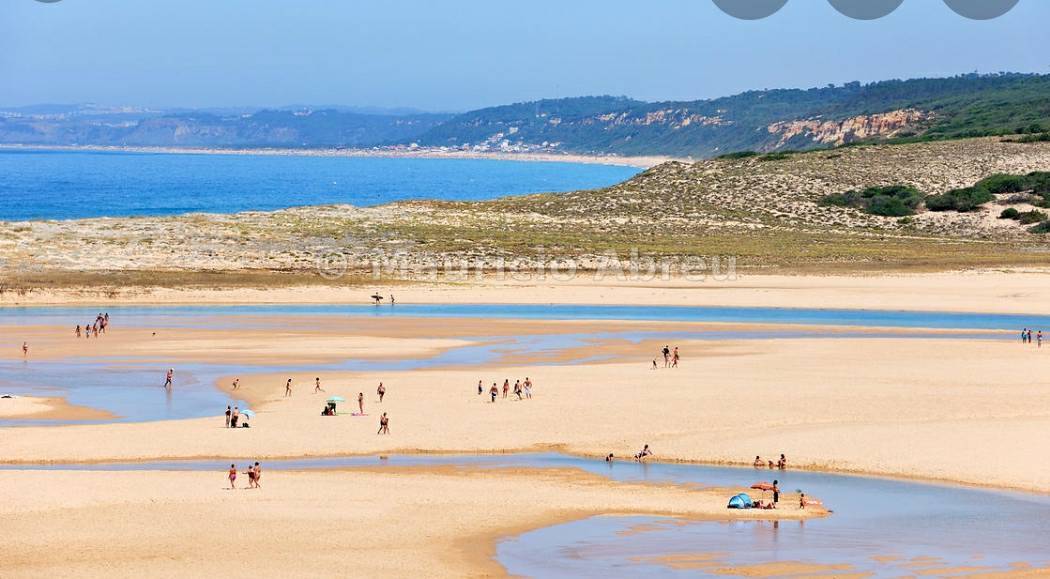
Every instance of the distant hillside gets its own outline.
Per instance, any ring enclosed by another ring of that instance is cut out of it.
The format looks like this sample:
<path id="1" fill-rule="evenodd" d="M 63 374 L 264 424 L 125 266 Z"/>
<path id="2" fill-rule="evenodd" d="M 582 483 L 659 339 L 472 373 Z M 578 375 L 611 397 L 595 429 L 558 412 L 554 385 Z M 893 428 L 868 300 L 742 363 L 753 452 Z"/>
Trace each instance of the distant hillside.
<path id="1" fill-rule="evenodd" d="M 225 114 L 197 112 L 144 113 L 140 111 L 81 109 L 68 110 L 61 107 L 48 107 L 44 110 L 0 111 L 0 143 L 39 145 L 181 146 L 194 147 L 372 147 L 412 139 L 451 117 L 444 114 L 372 114 L 335 110 L 265 110 L 253 113 Z"/>
<path id="2" fill-rule="evenodd" d="M 605 155 L 655 155 L 711 157 L 734 152 L 821 148 L 863 141 L 930 140 L 1021 133 L 1041 133 L 1050 129 L 1050 75 L 975 74 L 941 79 L 896 80 L 808 89 L 761 90 L 710 100 L 650 103 L 619 97 L 588 97 L 541 101 L 488 108 L 457 115 L 336 108 L 313 110 L 306 108 L 244 112 L 229 110 L 155 112 L 142 109 L 46 106 L 0 110 L 0 144 L 330 148 L 334 147 L 417 146 L 508 152 L 560 152 Z"/>
<path id="3" fill-rule="evenodd" d="M 858 83 L 805 90 L 775 90 L 753 91 L 729 97 L 701 101 L 649 103 L 617 97 L 594 97 L 540 101 L 484 109 L 460 115 L 430 130 L 415 141 L 422 146 L 473 146 L 510 149 L 536 147 L 583 153 L 630 155 L 665 155 L 707 157 L 743 150 L 807 149 L 875 139 L 906 138 L 942 139 L 1022 132 L 1040 132 L 1050 125 L 1050 76 L 1007 74 L 986 76 L 970 75 L 944 79 L 891 80 L 865 85 Z"/>

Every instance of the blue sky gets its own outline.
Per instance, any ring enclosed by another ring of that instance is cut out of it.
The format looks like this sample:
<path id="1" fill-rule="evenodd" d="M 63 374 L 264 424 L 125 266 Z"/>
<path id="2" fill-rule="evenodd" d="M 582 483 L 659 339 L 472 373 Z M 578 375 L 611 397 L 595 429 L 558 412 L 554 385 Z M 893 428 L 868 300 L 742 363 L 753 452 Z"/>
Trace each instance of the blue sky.
<path id="1" fill-rule="evenodd" d="M 0 0 L 0 105 L 89 102 L 154 106 L 269 106 L 302 103 L 459 110 L 546 97 L 610 94 L 653 100 L 709 98 L 760 88 L 805 87 L 836 83 L 1002 70 L 1050 73 L 1050 1 L 1024 0 L 1006 16 L 982 23 L 957 16 L 939 0 L 907 0 L 893 15 L 876 21 L 854 21 L 839 14 L 824 0 L 792 0 L 775 16 L 759 21 L 740 21 L 725 15 L 707 0 L 64 0 L 51 5 L 29 0 Z"/>

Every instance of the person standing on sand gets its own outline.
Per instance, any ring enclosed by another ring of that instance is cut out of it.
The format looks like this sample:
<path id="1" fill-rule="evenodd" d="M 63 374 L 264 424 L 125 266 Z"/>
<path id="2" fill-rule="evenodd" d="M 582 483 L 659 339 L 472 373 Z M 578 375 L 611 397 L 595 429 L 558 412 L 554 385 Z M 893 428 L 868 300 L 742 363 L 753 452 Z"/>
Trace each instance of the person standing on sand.
<path id="1" fill-rule="evenodd" d="M 664 359 L 664 366 L 665 368 L 669 367 L 670 363 L 670 349 L 666 344 L 661 351 Z"/>
<path id="2" fill-rule="evenodd" d="M 385 387 L 382 382 L 380 382 L 377 388 L 377 394 L 379 398 L 379 403 L 381 404 L 385 395 L 386 390 Z"/>
<path id="3" fill-rule="evenodd" d="M 510 387 L 509 383 L 509 379 L 505 379 L 505 381 L 502 390 L 502 398 L 505 399 L 508 397 Z"/>
<path id="4" fill-rule="evenodd" d="M 173 386 L 173 378 L 174 372 L 173 368 L 169 368 L 166 374 L 166 378 L 164 386 L 165 389 L 171 389 Z"/>
<path id="5" fill-rule="evenodd" d="M 1028 344 L 1032 344 L 1033 340 L 1032 331 L 1033 330 L 1029 329 L 1027 331 L 1027 338 Z"/>
<path id="6" fill-rule="evenodd" d="M 491 399 L 491 403 L 495 403 L 497 397 L 499 392 L 499 390 L 496 383 L 494 382 L 491 387 L 490 390 Z"/>
<path id="7" fill-rule="evenodd" d="M 228 477 L 230 484 L 230 489 L 235 489 L 235 481 L 237 477 L 237 471 L 235 465 L 232 463 L 228 472 Z"/>
<path id="8" fill-rule="evenodd" d="M 28 354 L 28 346 L 27 342 L 23 342 L 22 349 L 24 358 L 27 358 Z"/>
<path id="9" fill-rule="evenodd" d="M 360 392 L 358 398 L 359 407 L 360 415 L 363 416 L 365 415 L 363 408 L 364 398 L 363 392 Z"/>
<path id="10" fill-rule="evenodd" d="M 1022 344 L 1028 343 L 1027 342 L 1027 332 L 1028 332 L 1027 328 L 1024 328 L 1021 333 Z"/>
<path id="11" fill-rule="evenodd" d="M 516 396 L 517 396 L 519 401 L 522 400 L 522 396 L 523 392 L 520 380 L 516 380 L 513 391 Z"/>
<path id="12" fill-rule="evenodd" d="M 231 418 L 231 428 L 237 429 L 240 414 L 239 407 L 235 406 L 232 413 Z"/>
<path id="13" fill-rule="evenodd" d="M 388 428 L 389 420 L 386 412 L 384 412 L 380 419 L 380 426 L 379 430 L 376 434 L 389 434 L 389 426 Z"/>
<path id="14" fill-rule="evenodd" d="M 76 338 L 80 338 L 81 336 L 81 328 L 79 324 L 78 324 L 75 329 L 75 336 Z"/>
<path id="15" fill-rule="evenodd" d="M 260 480 L 261 478 L 261 467 L 259 462 L 255 462 L 254 465 L 255 477 L 254 475 L 255 488 L 261 488 Z"/>
<path id="16" fill-rule="evenodd" d="M 483 384 L 482 380 L 479 380 L 478 385 L 478 395 L 482 395 L 483 393 Z"/>
<path id="17" fill-rule="evenodd" d="M 526 377 L 524 384 L 524 389 L 527 400 L 532 398 L 532 383 L 529 377 Z"/>
<path id="18" fill-rule="evenodd" d="M 293 379 L 289 378 L 286 383 L 285 397 L 290 397 L 292 394 L 292 380 Z"/>
<path id="19" fill-rule="evenodd" d="M 231 406 L 228 404 L 225 414 L 225 424 L 226 428 L 230 428 L 231 424 L 232 412 Z"/>
<path id="20" fill-rule="evenodd" d="M 773 496 L 773 508 L 776 508 L 779 501 L 780 496 L 779 481 L 775 479 L 773 482 L 773 490 L 772 488 Z"/>
<path id="21" fill-rule="evenodd" d="M 320 379 L 319 377 L 315 377 L 315 393 L 322 392 L 324 392 L 323 387 L 322 389 Z"/>
<path id="22" fill-rule="evenodd" d="M 679 351 L 677 346 L 675 346 L 673 351 L 672 358 L 672 365 L 673 369 L 678 367 L 679 357 Z"/>
<path id="23" fill-rule="evenodd" d="M 1037 333 L 1037 347 L 1041 347 L 1043 339 L 1043 334 L 1041 330 L 1040 329 Z"/>

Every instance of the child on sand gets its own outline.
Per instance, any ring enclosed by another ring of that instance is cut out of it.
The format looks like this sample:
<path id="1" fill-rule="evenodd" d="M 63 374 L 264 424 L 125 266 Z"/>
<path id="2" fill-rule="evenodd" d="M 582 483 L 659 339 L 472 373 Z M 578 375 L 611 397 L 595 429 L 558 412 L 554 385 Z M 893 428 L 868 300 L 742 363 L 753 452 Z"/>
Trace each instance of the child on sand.
<path id="1" fill-rule="evenodd" d="M 386 390 L 385 387 L 382 382 L 380 382 L 377 389 L 377 394 L 379 398 L 379 403 L 382 403 L 385 395 Z"/>
<path id="2" fill-rule="evenodd" d="M 389 434 L 389 426 L 388 428 L 389 421 L 386 413 L 384 412 L 380 419 L 380 426 L 379 430 L 376 434 Z"/>
<path id="3" fill-rule="evenodd" d="M 635 455 L 635 460 L 640 462 L 645 460 L 644 459 L 652 455 L 651 451 L 648 444 L 645 444 L 643 449 Z"/>

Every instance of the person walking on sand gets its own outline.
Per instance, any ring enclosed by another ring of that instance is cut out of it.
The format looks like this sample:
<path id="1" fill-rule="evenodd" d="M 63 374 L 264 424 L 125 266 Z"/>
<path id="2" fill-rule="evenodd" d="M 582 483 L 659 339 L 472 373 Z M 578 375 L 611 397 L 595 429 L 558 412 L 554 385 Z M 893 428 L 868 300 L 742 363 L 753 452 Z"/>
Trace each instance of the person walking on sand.
<path id="1" fill-rule="evenodd" d="M 379 399 L 379 403 L 381 404 L 385 395 L 386 390 L 385 387 L 382 382 L 380 382 L 377 388 L 377 394 Z"/>
<path id="2" fill-rule="evenodd" d="M 672 365 L 673 369 L 678 367 L 679 357 L 679 351 L 677 346 L 675 346 L 673 351 L 672 358 Z"/>
<path id="3" fill-rule="evenodd" d="M 483 393 L 483 384 L 482 380 L 479 380 L 478 385 L 478 395 L 482 395 Z"/>
<path id="4" fill-rule="evenodd" d="M 169 368 L 167 372 L 164 387 L 166 389 L 171 389 L 173 386 L 173 378 L 174 372 L 173 368 Z"/>
<path id="5" fill-rule="evenodd" d="M 494 381 L 490 389 L 491 403 L 495 403 L 497 397 L 499 393 L 499 390 L 496 383 Z"/>
<path id="6" fill-rule="evenodd" d="M 78 324 L 75 329 L 75 336 L 76 338 L 80 338 L 81 336 L 81 328 L 79 324 Z"/>
<path id="7" fill-rule="evenodd" d="M 670 363 L 670 349 L 666 344 L 661 351 L 664 359 L 664 366 L 665 368 L 669 367 Z"/>
<path id="8" fill-rule="evenodd" d="M 505 379 L 502 390 L 502 398 L 507 400 L 508 396 L 510 387 L 509 383 L 509 379 Z"/>
<path id="9" fill-rule="evenodd" d="M 657 360 L 655 359 L 653 359 L 651 369 L 653 370 L 657 370 L 658 368 Z"/>
<path id="10" fill-rule="evenodd" d="M 292 394 L 292 380 L 293 379 L 289 378 L 286 383 L 286 388 L 284 396 L 289 398 Z"/>
<path id="11" fill-rule="evenodd" d="M 363 392 L 360 392 L 358 398 L 359 407 L 360 415 L 363 416 L 365 415 L 363 408 L 364 398 Z"/>
<path id="12" fill-rule="evenodd" d="M 376 434 L 389 434 L 389 420 L 385 411 L 380 418 L 380 426 L 379 430 Z"/>
<path id="13" fill-rule="evenodd" d="M 801 509 L 805 509 L 806 507 L 806 500 L 805 495 L 804 493 L 800 493 L 800 497 L 799 508 Z"/>
<path id="14" fill-rule="evenodd" d="M 234 464 L 231 464 L 230 468 L 228 472 L 228 477 L 230 484 L 230 489 L 235 489 L 235 483 L 237 476 L 237 470 Z"/>
<path id="15" fill-rule="evenodd" d="M 320 378 L 319 377 L 315 377 L 315 393 L 321 392 L 325 392 L 324 390 L 321 386 Z"/>
<path id="16" fill-rule="evenodd" d="M 226 428 L 230 428 L 231 424 L 232 412 L 231 406 L 228 404 L 225 414 L 225 424 Z"/>
<path id="17" fill-rule="evenodd" d="M 261 486 L 260 482 L 261 478 L 261 467 L 259 462 L 255 462 L 254 467 L 255 477 L 254 475 L 255 488 L 259 489 Z"/>
<path id="18" fill-rule="evenodd" d="M 526 398 L 531 400 L 532 396 L 532 383 L 529 377 L 526 377 L 524 384 L 524 389 Z"/>

